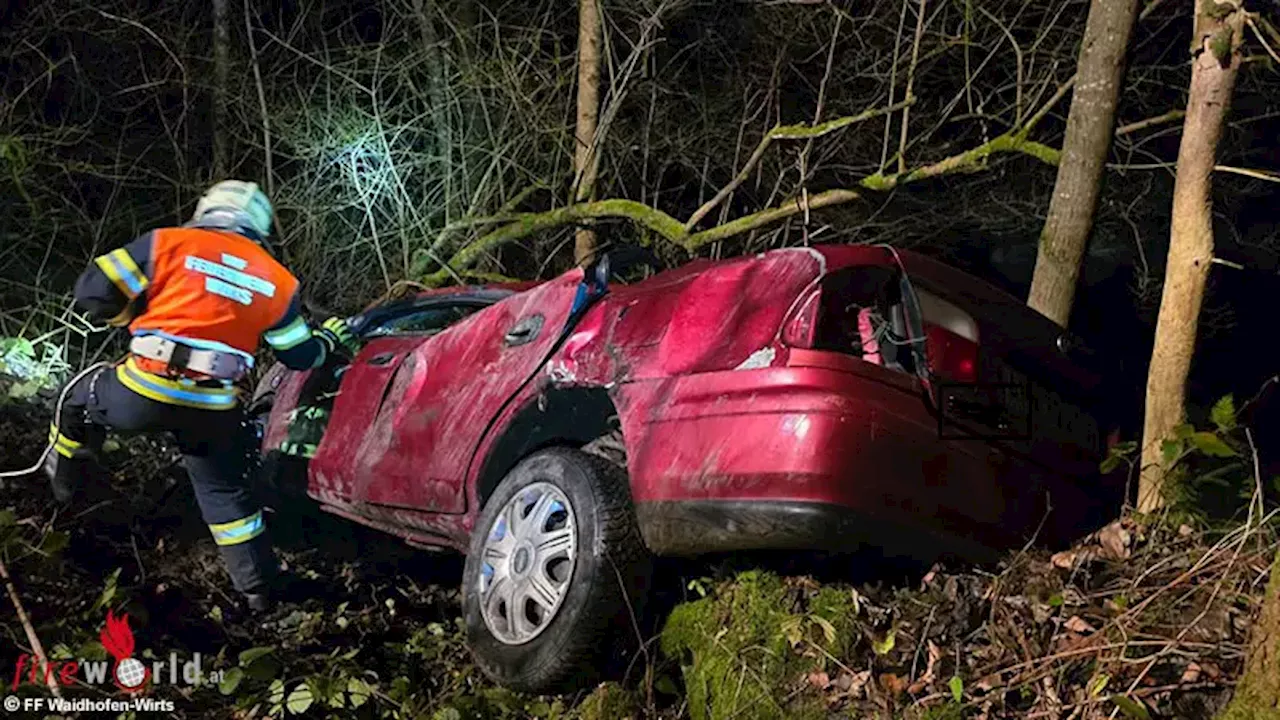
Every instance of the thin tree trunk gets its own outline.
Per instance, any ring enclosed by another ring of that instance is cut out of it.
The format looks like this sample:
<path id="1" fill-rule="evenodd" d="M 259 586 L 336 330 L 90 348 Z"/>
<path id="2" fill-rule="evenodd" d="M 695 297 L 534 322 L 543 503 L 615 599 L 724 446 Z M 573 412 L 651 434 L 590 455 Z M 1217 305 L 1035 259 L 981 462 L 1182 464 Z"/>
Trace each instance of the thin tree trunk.
<path id="1" fill-rule="evenodd" d="M 454 189 L 452 161 L 454 146 L 451 116 L 452 110 L 447 85 L 449 78 L 446 65 L 448 60 L 441 51 L 433 17 L 435 10 L 433 0 L 413 0 L 412 5 L 418 21 L 424 55 L 427 67 L 428 93 L 431 103 L 431 117 L 435 132 L 439 166 L 438 170 L 443 178 L 445 187 L 445 225 L 467 213 L 468 192 L 465 186 L 460 192 Z M 450 8 L 451 12 L 457 8 Z"/>
<path id="2" fill-rule="evenodd" d="M 1124 60 L 1137 9 L 1137 0 L 1092 0 L 1079 56 L 1077 74 L 1055 189 L 1042 233 L 1028 302 L 1029 306 L 1064 327 L 1068 324 L 1081 263 L 1092 226 L 1106 159 L 1111 143 L 1118 98 L 1124 73 Z"/>
<path id="3" fill-rule="evenodd" d="M 574 202 L 586 201 L 594 198 L 597 164 L 594 145 L 599 115 L 599 86 L 600 78 L 602 31 L 598 0 L 579 0 L 578 73 L 577 110 L 575 130 L 575 173 Z M 596 234 L 591 228 L 582 227 L 575 234 L 575 262 L 581 265 L 593 258 L 596 248 Z"/>
<path id="4" fill-rule="evenodd" d="M 225 179 L 229 171 L 229 162 L 230 148 L 224 125 L 225 110 L 228 94 L 229 62 L 229 15 L 228 0 L 213 0 L 213 41 L 214 85 L 211 117 L 213 141 L 213 171 L 215 180 Z"/>
<path id="5" fill-rule="evenodd" d="M 1185 418 L 1185 387 L 1196 342 L 1198 321 L 1214 249 L 1211 210 L 1211 181 L 1217 146 L 1236 81 L 1245 14 L 1237 0 L 1198 0 L 1193 50 L 1194 57 L 1184 127 L 1178 157 L 1172 211 L 1171 239 L 1147 385 L 1138 510 L 1147 513 L 1163 505 L 1163 485 L 1170 468 L 1162 456 L 1162 443 Z"/>

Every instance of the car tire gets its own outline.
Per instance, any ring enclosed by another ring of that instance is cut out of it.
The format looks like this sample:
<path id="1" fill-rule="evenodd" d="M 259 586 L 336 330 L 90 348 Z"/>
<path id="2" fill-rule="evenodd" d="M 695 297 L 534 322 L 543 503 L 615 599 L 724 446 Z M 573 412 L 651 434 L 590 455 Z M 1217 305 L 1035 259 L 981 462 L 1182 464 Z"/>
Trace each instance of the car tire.
<path id="1" fill-rule="evenodd" d="M 602 458 L 572 449 L 552 448 L 530 455 L 509 472 L 490 496 L 475 527 L 463 574 L 463 610 L 469 647 L 478 666 L 493 680 L 512 690 L 534 693 L 567 692 L 591 686 L 611 660 L 621 660 L 629 649 L 638 646 L 637 631 L 641 602 L 648 587 L 651 562 L 637 526 L 626 471 Z M 554 532 L 563 532 L 557 522 L 573 525 L 572 569 L 559 585 L 558 607 L 542 619 L 535 636 L 521 640 L 517 631 L 523 625 L 527 631 L 534 621 L 517 622 L 500 589 L 517 588 L 506 595 L 535 614 L 545 611 L 530 591 L 527 599 L 521 594 L 518 574 L 520 547 L 531 548 L 525 557 L 525 579 L 538 572 L 554 584 L 551 566 L 529 541 L 530 533 L 552 528 Z M 553 495 L 552 503 L 567 500 L 567 508 L 551 512 L 538 531 L 529 531 L 536 506 L 532 498 Z M 499 526 L 503 541 L 510 537 L 506 560 L 499 559 Z M 518 527 L 507 522 L 519 512 L 528 513 Z M 568 521 L 555 518 L 567 513 Z"/>

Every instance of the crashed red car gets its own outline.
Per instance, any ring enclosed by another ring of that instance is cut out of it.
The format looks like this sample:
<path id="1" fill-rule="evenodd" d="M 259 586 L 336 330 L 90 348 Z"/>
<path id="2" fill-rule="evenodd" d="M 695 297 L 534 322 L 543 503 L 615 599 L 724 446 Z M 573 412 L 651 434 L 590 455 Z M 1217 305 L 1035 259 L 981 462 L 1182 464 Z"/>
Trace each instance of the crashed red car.
<path id="1" fill-rule="evenodd" d="M 258 392 L 259 407 L 271 407 L 263 438 L 264 455 L 307 454 L 306 493 L 326 511 L 400 536 L 414 545 L 451 548 L 467 554 L 462 591 L 469 643 L 482 669 L 510 687 L 541 692 L 579 683 L 626 630 L 628 606 L 645 591 L 650 557 L 759 549 L 844 550 L 867 544 L 894 552 L 981 555 L 1042 533 L 1081 531 L 1114 496 L 1098 472 L 1108 421 L 1103 373 L 1080 342 L 1002 291 L 924 256 L 880 246 L 827 246 L 776 251 L 724 261 L 697 261 L 632 284 L 607 285 L 607 262 L 535 285 L 451 288 L 376 307 L 351 320 L 365 343 L 351 364 L 304 373 L 273 371 Z M 311 448 L 290 447 L 290 430 L 321 395 L 329 400 L 324 438 Z"/>

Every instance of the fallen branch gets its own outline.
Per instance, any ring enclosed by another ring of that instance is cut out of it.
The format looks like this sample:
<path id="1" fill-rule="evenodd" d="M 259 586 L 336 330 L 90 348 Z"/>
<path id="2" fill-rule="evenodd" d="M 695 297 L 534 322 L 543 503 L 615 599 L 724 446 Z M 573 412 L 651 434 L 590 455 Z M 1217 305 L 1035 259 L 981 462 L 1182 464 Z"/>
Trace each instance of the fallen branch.
<path id="1" fill-rule="evenodd" d="M 568 225 L 585 220 L 616 219 L 628 220 L 691 252 L 706 244 L 727 239 L 771 224 L 809 210 L 816 210 L 850 202 L 861 197 L 857 191 L 836 188 L 811 196 L 805 204 L 798 198 L 789 200 L 778 206 L 753 213 L 725 224 L 692 234 L 675 218 L 664 212 L 635 201 L 618 199 L 582 203 L 539 213 L 520 215 L 512 222 L 478 239 L 455 253 L 446 267 L 422 277 L 422 284 L 432 287 L 440 286 L 450 278 L 450 267 L 466 275 L 478 275 L 465 270 L 494 248 L 521 239 L 539 231 Z M 421 273 L 429 259 L 421 254 L 414 260 L 414 275 Z"/>
<path id="2" fill-rule="evenodd" d="M 47 656 L 22 602 L 19 596 L 4 562 L 0 558 L 0 577 L 3 581 L 10 599 L 13 604 L 20 623 L 22 625 L 39 667 L 52 694 L 58 698 L 62 698 L 61 690 L 52 673 L 45 671 L 49 668 Z"/>
<path id="3" fill-rule="evenodd" d="M 842 117 L 813 126 L 803 125 L 776 126 L 765 135 L 743 167 L 730 183 L 723 188 L 713 197 L 696 210 L 683 226 L 688 232 L 746 181 L 774 140 L 816 139 L 854 124 L 910 107 L 915 98 L 909 97 L 905 100 L 882 108 L 866 111 L 857 115 Z"/>
<path id="4" fill-rule="evenodd" d="M 1004 133 L 985 143 L 962 153 L 908 172 L 889 175 L 877 174 L 865 178 L 858 184 L 869 190 L 886 191 L 908 183 L 959 172 L 967 172 L 981 169 L 983 161 L 994 155 L 1009 153 L 1022 153 L 1055 167 L 1060 161 L 1061 151 L 1048 145 L 1027 139 L 1024 131 Z"/>

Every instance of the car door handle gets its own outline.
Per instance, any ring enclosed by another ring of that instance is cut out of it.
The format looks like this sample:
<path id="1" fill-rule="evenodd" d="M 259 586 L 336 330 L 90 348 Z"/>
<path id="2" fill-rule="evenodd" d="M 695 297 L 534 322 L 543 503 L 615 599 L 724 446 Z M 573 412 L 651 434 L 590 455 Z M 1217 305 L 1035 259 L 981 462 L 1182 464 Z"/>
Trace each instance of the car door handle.
<path id="1" fill-rule="evenodd" d="M 385 366 L 391 364 L 394 359 L 398 356 L 394 353 L 383 353 L 374 356 L 368 360 L 368 364 L 374 366 Z"/>
<path id="2" fill-rule="evenodd" d="M 544 318 L 540 313 L 521 319 L 504 336 L 505 346 L 511 347 L 525 344 L 535 339 L 539 334 L 544 322 Z"/>

